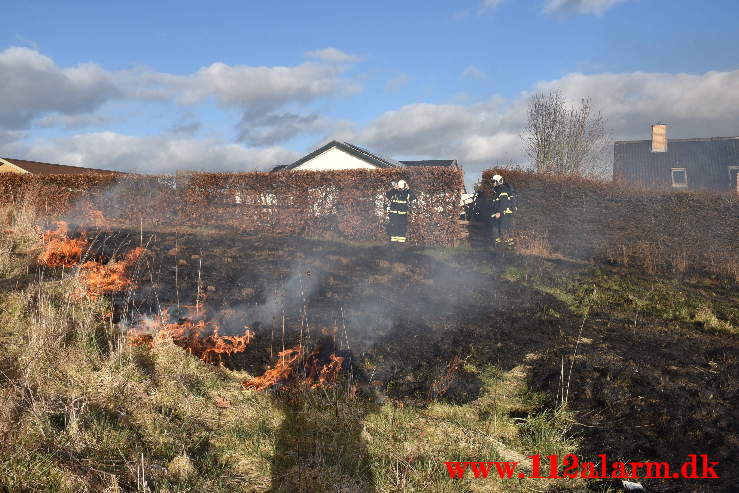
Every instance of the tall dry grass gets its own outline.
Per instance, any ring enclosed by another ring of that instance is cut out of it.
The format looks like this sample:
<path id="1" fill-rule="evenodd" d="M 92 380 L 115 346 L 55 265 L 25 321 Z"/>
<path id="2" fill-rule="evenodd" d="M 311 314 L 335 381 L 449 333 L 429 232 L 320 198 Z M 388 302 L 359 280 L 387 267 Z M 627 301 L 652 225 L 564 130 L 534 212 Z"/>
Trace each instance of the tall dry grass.
<path id="1" fill-rule="evenodd" d="M 431 401 L 424 407 L 402 407 L 391 401 L 381 404 L 340 392 L 308 391 L 296 397 L 300 404 L 265 393 L 242 390 L 241 383 L 251 375 L 205 364 L 168 340 L 155 340 L 151 348 L 130 346 L 120 328 L 104 316 L 111 308 L 108 300 L 79 297 L 79 281 L 73 274 L 60 278 L 52 273 L 19 268 L 32 264 L 38 250 L 37 216 L 22 205 L 2 213 L 13 233 L 2 237 L 9 246 L 0 252 L 0 261 L 15 266 L 0 276 L 0 436 L 0 491 L 107 492 L 130 491 L 337 491 L 468 491 L 476 480 L 448 480 L 443 463 L 447 460 L 478 460 L 517 457 L 543 446 L 574 452 L 575 444 L 564 431 L 568 424 L 541 411 L 540 402 L 527 398 L 524 374 L 509 374 L 505 383 L 480 371 L 486 391 L 479 399 L 463 406 Z M 501 410 L 514 407 L 532 416 L 525 427 Z M 540 491 L 540 483 L 511 481 L 504 489 Z M 553 489 L 577 491 L 583 482 L 552 482 Z M 495 426 L 490 429 L 489 411 L 495 409 Z M 514 379 L 521 390 L 510 392 Z"/>
<path id="2" fill-rule="evenodd" d="M 23 254 L 39 245 L 38 210 L 28 198 L 35 194 L 38 190 L 30 190 L 16 202 L 0 206 L 0 279 L 11 276 L 24 266 L 24 258 Z"/>

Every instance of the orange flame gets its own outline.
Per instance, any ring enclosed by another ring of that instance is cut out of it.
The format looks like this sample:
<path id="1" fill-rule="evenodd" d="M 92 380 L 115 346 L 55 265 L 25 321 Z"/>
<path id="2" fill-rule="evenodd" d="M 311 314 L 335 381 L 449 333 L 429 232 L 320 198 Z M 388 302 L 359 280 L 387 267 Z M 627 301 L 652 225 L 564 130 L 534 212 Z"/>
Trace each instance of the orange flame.
<path id="1" fill-rule="evenodd" d="M 247 380 L 242 383 L 242 387 L 247 390 L 252 390 L 263 391 L 280 382 L 286 382 L 291 378 L 295 370 L 303 355 L 303 349 L 301 345 L 296 346 L 296 347 L 282 351 L 278 353 L 278 360 L 274 367 L 267 369 L 263 375 Z"/>
<path id="2" fill-rule="evenodd" d="M 247 329 L 241 336 L 221 336 L 217 325 L 202 320 L 195 322 L 188 320 L 177 323 L 169 323 L 169 313 L 166 309 L 153 320 L 144 324 L 143 330 L 156 331 L 156 337 L 161 340 L 171 338 L 175 344 L 183 348 L 203 361 L 210 364 L 219 364 L 224 362 L 225 358 L 244 353 L 254 336 L 253 332 Z M 129 332 L 129 343 L 133 346 L 145 345 L 150 346 L 154 341 L 155 335 L 135 329 Z"/>
<path id="3" fill-rule="evenodd" d="M 68 223 L 63 221 L 56 221 L 57 229 L 41 234 L 42 239 L 46 244 L 43 251 L 37 258 L 38 262 L 49 267 L 71 267 L 77 264 L 80 260 L 84 251 L 89 246 L 84 233 L 78 238 L 70 239 L 68 235 L 69 230 Z"/>
<path id="4" fill-rule="evenodd" d="M 132 281 L 125 276 L 125 270 L 137 261 L 146 250 L 142 247 L 137 247 L 126 254 L 124 258 L 116 262 L 105 265 L 95 261 L 90 261 L 86 262 L 80 266 L 80 277 L 86 288 L 87 294 L 91 299 L 96 299 L 103 294 L 123 291 L 131 285 Z"/>
<path id="5" fill-rule="evenodd" d="M 319 375 L 318 383 L 314 384 L 313 387 L 324 387 L 332 385 L 337 381 L 345 358 L 331 354 L 329 357 L 331 361 L 323 366 Z"/>
<path id="6" fill-rule="evenodd" d="M 333 386 L 337 382 L 345 358 L 332 354 L 328 356 L 329 361 L 323 361 L 320 354 L 320 343 L 317 348 L 303 359 L 304 350 L 301 344 L 278 353 L 278 360 L 272 368 L 267 369 L 263 375 L 242 382 L 242 387 L 247 390 L 263 391 L 277 384 L 288 383 L 295 380 L 300 382 L 309 388 L 313 389 L 321 387 L 325 388 Z"/>

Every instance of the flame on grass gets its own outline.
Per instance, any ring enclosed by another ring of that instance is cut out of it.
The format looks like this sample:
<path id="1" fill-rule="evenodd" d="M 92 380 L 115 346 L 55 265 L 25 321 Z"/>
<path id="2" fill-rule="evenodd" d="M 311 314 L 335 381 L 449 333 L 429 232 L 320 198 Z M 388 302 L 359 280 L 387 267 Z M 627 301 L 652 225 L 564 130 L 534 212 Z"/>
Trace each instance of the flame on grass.
<path id="1" fill-rule="evenodd" d="M 121 260 L 104 264 L 95 260 L 90 260 L 79 265 L 79 277 L 85 289 L 73 292 L 77 298 L 86 295 L 93 299 L 98 299 L 101 295 L 124 291 L 134 283 L 126 276 L 125 270 L 137 262 L 146 251 L 142 246 L 128 252 Z M 77 238 L 69 238 L 69 224 L 64 221 L 57 221 L 55 230 L 41 233 L 41 237 L 45 244 L 44 249 L 37 259 L 40 264 L 50 267 L 73 267 L 79 264 L 89 243 L 84 232 Z"/>
<path id="2" fill-rule="evenodd" d="M 344 358 L 333 353 L 326 357 L 322 357 L 320 343 L 314 351 L 306 356 L 302 344 L 280 352 L 275 365 L 271 368 L 267 369 L 263 375 L 242 382 L 242 388 L 249 390 L 263 391 L 275 386 L 293 383 L 302 384 L 311 389 L 331 387 L 337 382 L 344 362 Z"/>
<path id="3" fill-rule="evenodd" d="M 77 238 L 69 238 L 69 227 L 67 222 L 63 221 L 55 221 L 56 229 L 54 230 L 41 233 L 41 237 L 45 244 L 44 249 L 37 259 L 40 264 L 50 267 L 72 267 L 78 263 L 88 245 L 88 242 L 84 233 Z"/>
<path id="4" fill-rule="evenodd" d="M 133 284 L 130 278 L 126 277 L 125 270 L 138 261 L 138 259 L 147 251 L 142 247 L 137 247 L 126 254 L 123 259 L 108 264 L 104 264 L 94 261 L 90 261 L 83 263 L 80 267 L 80 278 L 86 289 L 86 293 L 91 299 L 96 299 L 105 294 L 123 291 Z"/>
<path id="5" fill-rule="evenodd" d="M 139 328 L 129 331 L 129 343 L 133 346 L 144 346 L 151 347 L 155 340 L 171 339 L 176 344 L 189 352 L 203 361 L 210 364 L 220 364 L 236 354 L 244 353 L 254 336 L 253 332 L 247 329 L 239 336 L 223 336 L 219 334 L 219 327 L 215 324 L 202 320 L 195 321 L 186 319 L 178 322 L 170 322 L 169 310 L 165 309 L 157 316 L 150 320 L 145 321 Z"/>

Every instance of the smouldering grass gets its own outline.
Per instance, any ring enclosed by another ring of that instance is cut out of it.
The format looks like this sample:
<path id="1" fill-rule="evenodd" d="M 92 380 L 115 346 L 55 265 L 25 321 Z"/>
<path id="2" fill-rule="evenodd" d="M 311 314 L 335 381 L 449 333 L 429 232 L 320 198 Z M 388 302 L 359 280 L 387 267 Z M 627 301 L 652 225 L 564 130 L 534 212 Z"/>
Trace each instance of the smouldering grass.
<path id="1" fill-rule="evenodd" d="M 347 491 L 364 491 L 371 485 L 377 491 L 473 491 L 479 486 L 475 479 L 449 480 L 443 463 L 448 460 L 515 460 L 536 443 L 528 439 L 534 423 L 548 432 L 546 445 L 552 450 L 571 450 L 570 441 L 556 446 L 556 426 L 567 423 L 550 420 L 525 391 L 525 371 L 505 375 L 490 367 L 481 370 L 472 362 L 466 362 L 469 371 L 480 372 L 484 385 L 482 397 L 465 405 L 432 403 L 427 407 L 400 407 L 391 401 L 379 405 L 364 397 L 350 398 L 340 393 L 313 391 L 299 394 L 297 401 L 241 389 L 240 382 L 249 375 L 203 364 L 169 341 L 156 342 L 151 350 L 127 347 L 100 315 L 108 308 L 104 300 L 72 300 L 68 294 L 74 288 L 74 280 L 41 282 L 31 289 L 3 297 L 3 333 L 14 342 L 4 356 L 3 368 L 15 368 L 2 385 L 4 400 L 0 422 L 3 439 L 0 449 L 0 490 L 90 491 L 99 489 L 206 490 L 294 491 L 305 484 L 324 492 L 341 486 Z M 513 409 L 529 409 L 531 419 L 519 423 L 508 414 Z M 524 481 L 523 491 L 539 488 Z"/>
<path id="2" fill-rule="evenodd" d="M 528 380 L 537 358 L 533 357 L 506 371 L 480 360 L 464 359 L 463 370 L 481 379 L 481 395 L 465 404 L 435 402 L 410 407 L 389 399 L 380 404 L 367 396 L 351 397 L 344 389 L 307 391 L 285 396 L 243 390 L 240 383 L 250 376 L 245 372 L 206 365 L 169 341 L 156 341 L 151 348 L 131 348 L 102 315 L 111 309 L 106 300 L 77 299 L 71 295 L 77 283 L 73 277 L 62 280 L 37 280 L 19 289 L 11 285 L 0 296 L 0 371 L 0 490 L 75 491 L 272 491 L 427 491 L 452 492 L 485 491 L 581 491 L 589 485 L 582 481 L 448 479 L 444 461 L 516 460 L 529 469 L 527 455 L 576 453 L 580 444 L 571 436 L 573 413 L 565 407 L 547 408 L 552 398 L 532 390 Z M 704 294 L 700 286 L 663 279 L 645 279 L 593 268 L 559 269 L 547 259 L 521 260 L 512 255 L 503 269 L 483 263 L 476 272 L 500 276 L 510 287 L 520 283 L 556 298 L 560 303 L 542 308 L 544 317 L 562 319 L 599 310 L 626 317 L 658 317 L 666 322 L 692 323 L 712 331 L 736 331 L 739 315 L 729 296 Z M 426 253 L 454 265 L 456 251 L 442 249 Z M 718 355 L 709 365 L 727 365 Z M 15 243 L 15 254 L 29 247 Z"/>

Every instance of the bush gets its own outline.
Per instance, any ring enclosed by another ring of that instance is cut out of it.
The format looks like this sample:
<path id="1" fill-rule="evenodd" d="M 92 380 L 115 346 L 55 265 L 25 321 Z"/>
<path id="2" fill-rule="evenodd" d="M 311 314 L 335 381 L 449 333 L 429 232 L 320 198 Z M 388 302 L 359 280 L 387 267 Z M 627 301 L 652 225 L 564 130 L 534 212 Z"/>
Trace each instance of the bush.
<path id="1" fill-rule="evenodd" d="M 40 189 L 33 204 L 43 213 L 79 215 L 82 211 L 74 208 L 92 208 L 103 211 L 107 217 L 133 227 L 155 226 L 229 227 L 241 232 L 315 236 L 333 232 L 354 240 L 385 240 L 386 194 L 391 180 L 405 179 L 419 197 L 410 214 L 409 235 L 411 242 L 418 245 L 452 245 L 459 237 L 458 215 L 462 180 L 462 171 L 443 167 L 415 167 L 410 169 L 352 170 L 317 172 L 312 171 L 269 173 L 183 173 L 176 176 L 134 175 L 33 176 L 9 174 L 0 177 L 0 205 L 16 202 L 31 186 Z"/>
<path id="2" fill-rule="evenodd" d="M 517 230 L 527 232 L 546 241 L 552 250 L 571 257 L 602 260 L 636 266 L 651 272 L 709 272 L 718 275 L 739 278 L 739 249 L 737 241 L 739 237 L 739 199 L 735 195 L 709 192 L 679 192 L 650 190 L 612 183 L 573 177 L 564 177 L 521 171 L 490 169 L 483 172 L 482 189 L 491 189 L 493 174 L 502 174 L 519 192 L 519 209 L 515 219 Z"/>

